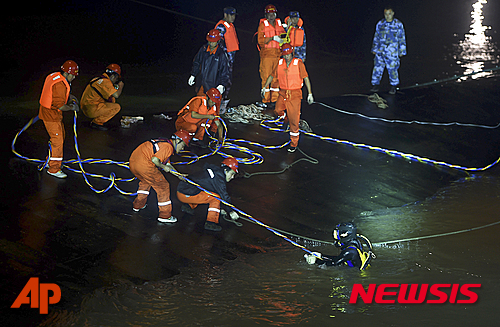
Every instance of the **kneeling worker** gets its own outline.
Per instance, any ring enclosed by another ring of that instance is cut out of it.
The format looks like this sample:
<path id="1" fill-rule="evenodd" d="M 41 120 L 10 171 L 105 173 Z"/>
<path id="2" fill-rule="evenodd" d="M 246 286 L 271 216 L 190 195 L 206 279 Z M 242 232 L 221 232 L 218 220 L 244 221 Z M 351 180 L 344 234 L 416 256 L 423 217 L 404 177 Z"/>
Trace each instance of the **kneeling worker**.
<path id="1" fill-rule="evenodd" d="M 188 131 L 193 138 L 193 145 L 201 145 L 205 132 L 205 126 L 210 127 L 212 122 L 216 123 L 211 130 L 214 131 L 216 126 L 218 133 L 218 139 L 222 141 L 223 135 L 223 126 L 215 116 L 219 116 L 219 110 L 221 102 L 221 93 L 215 88 L 211 88 L 206 93 L 206 95 L 193 97 L 178 113 L 178 118 L 175 123 L 176 130 L 183 130 Z"/>
<path id="2" fill-rule="evenodd" d="M 174 152 L 178 153 L 183 150 L 185 146 L 188 146 L 191 138 L 188 132 L 181 130 L 172 135 L 172 140 L 164 139 L 153 139 L 145 142 L 138 146 L 133 152 L 129 160 L 129 166 L 131 171 L 139 180 L 138 194 L 133 203 L 133 210 L 138 211 L 146 207 L 148 197 L 151 186 L 157 194 L 159 214 L 158 221 L 164 223 L 175 223 L 178 219 L 171 215 L 172 210 L 172 206 L 170 198 L 170 187 L 168 182 L 159 169 L 169 172 L 174 169 L 170 162 L 170 157 Z M 183 176 L 179 176 L 179 179 L 183 180 Z"/>
<path id="3" fill-rule="evenodd" d="M 107 130 L 104 124 L 116 115 L 121 110 L 121 106 L 116 101 L 122 93 L 124 85 L 123 81 L 121 79 L 121 69 L 119 65 L 115 64 L 110 64 L 102 75 L 94 78 L 90 81 L 83 93 L 81 100 L 81 107 L 84 114 L 89 118 L 93 119 L 90 124 L 91 127 L 98 130 Z"/>
<path id="4" fill-rule="evenodd" d="M 363 235 L 357 234 L 357 228 L 352 222 L 338 224 L 332 233 L 336 247 L 340 247 L 341 252 L 338 256 L 324 255 L 318 252 L 313 252 L 313 254 L 305 254 L 304 256 L 308 264 L 316 264 L 320 265 L 325 264 L 328 266 L 337 266 L 346 265 L 350 267 L 356 267 L 361 270 L 363 270 L 368 267 L 372 257 L 375 257 L 372 251 L 372 247 L 370 241 L 365 237 Z M 360 239 L 364 241 L 368 248 L 368 252 L 364 251 L 363 246 Z"/>
<path id="5" fill-rule="evenodd" d="M 228 203 L 232 203 L 226 189 L 226 183 L 232 180 L 238 172 L 238 161 L 232 157 L 228 157 L 222 161 L 221 166 L 217 166 L 212 164 L 205 164 L 204 168 L 201 172 L 191 175 L 190 179 L 208 191 L 214 193 L 218 197 Z M 209 204 L 206 222 L 204 228 L 213 231 L 219 231 L 223 228 L 219 224 L 220 204 L 220 200 L 201 190 L 197 187 L 182 180 L 178 185 L 177 192 L 178 199 L 184 204 L 181 208 L 182 211 L 192 215 L 198 204 Z M 227 209 L 232 220 L 239 219 L 238 213 L 229 208 Z"/>

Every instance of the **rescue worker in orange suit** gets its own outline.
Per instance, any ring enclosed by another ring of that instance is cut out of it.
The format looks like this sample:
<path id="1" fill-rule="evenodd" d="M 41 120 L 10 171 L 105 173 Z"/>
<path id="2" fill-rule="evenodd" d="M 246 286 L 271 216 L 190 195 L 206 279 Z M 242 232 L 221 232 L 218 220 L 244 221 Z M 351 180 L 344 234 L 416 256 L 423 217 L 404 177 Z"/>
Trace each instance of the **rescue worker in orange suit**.
<path id="1" fill-rule="evenodd" d="M 279 83 L 279 97 L 274 111 L 277 116 L 285 120 L 287 117 L 290 129 L 290 138 L 291 142 L 288 151 L 294 153 L 298 145 L 300 132 L 299 128 L 301 109 L 302 90 L 303 82 L 305 83 L 308 91 L 307 102 L 311 105 L 314 101 L 310 81 L 304 64 L 301 59 L 293 58 L 293 47 L 287 43 L 282 46 L 282 52 L 283 58 L 279 60 L 278 66 L 272 75 L 270 75 L 261 91 L 262 95 L 266 92 L 266 89 L 272 81 L 278 79 Z"/>
<path id="2" fill-rule="evenodd" d="M 238 161 L 232 157 L 228 157 L 222 161 L 221 166 L 206 163 L 203 170 L 190 176 L 191 180 L 227 203 L 232 203 L 226 189 L 226 183 L 232 180 L 238 172 Z M 220 200 L 209 194 L 201 190 L 197 187 L 185 181 L 181 181 L 178 185 L 177 192 L 177 196 L 180 202 L 184 203 L 181 208 L 182 211 L 189 214 L 193 214 L 196 207 L 200 204 L 208 204 L 207 220 L 204 226 L 205 230 L 219 231 L 223 228 L 219 224 L 219 216 L 221 211 L 220 206 Z M 229 208 L 227 209 L 232 220 L 237 220 L 240 216 L 233 210 Z"/>
<path id="3" fill-rule="evenodd" d="M 223 140 L 223 127 L 218 119 L 221 100 L 221 94 L 216 88 L 212 88 L 207 91 L 206 95 L 193 97 L 178 113 L 178 117 L 175 123 L 176 130 L 184 130 L 190 133 L 193 138 L 193 145 L 205 148 L 207 146 L 202 142 L 205 134 L 205 127 L 210 128 L 214 133 L 217 128 L 219 141 Z"/>
<path id="4" fill-rule="evenodd" d="M 171 173 L 174 168 L 170 163 L 170 157 L 174 152 L 179 153 L 188 145 L 191 138 L 188 132 L 181 130 L 172 135 L 172 140 L 164 139 L 152 139 L 141 144 L 132 152 L 129 161 L 130 170 L 139 180 L 137 195 L 133 203 L 133 210 L 138 211 L 145 208 L 147 204 L 147 200 L 151 187 L 155 190 L 158 200 L 158 205 L 159 213 L 157 218 L 159 222 L 166 223 L 175 223 L 178 219 L 172 215 L 172 206 L 170 198 L 170 187 L 168 182 L 159 170 L 160 169 Z M 180 174 L 179 179 L 183 180 L 186 175 Z"/>
<path id="5" fill-rule="evenodd" d="M 259 46 L 260 56 L 260 64 L 259 69 L 261 80 L 261 87 L 266 90 L 262 95 L 262 101 L 257 103 L 258 106 L 266 108 L 269 107 L 273 107 L 278 98 L 279 87 L 276 79 L 269 85 L 264 87 L 268 78 L 276 69 L 281 55 L 280 46 L 282 40 L 280 37 L 285 31 L 279 18 L 276 18 L 277 12 L 276 7 L 270 4 L 265 7 L 265 18 L 261 19 L 259 25 L 257 33 L 257 41 Z"/>
<path id="6" fill-rule="evenodd" d="M 305 32 L 303 26 L 303 21 L 298 11 L 291 11 L 284 21 L 285 29 L 290 40 L 290 44 L 294 49 L 294 57 L 301 59 L 305 64 L 306 58 L 306 37 Z"/>
<path id="7" fill-rule="evenodd" d="M 190 78 L 188 80 L 188 85 L 191 86 L 195 84 L 195 79 L 197 75 L 200 75 L 200 87 L 197 91 L 197 95 L 204 95 L 206 91 L 212 88 L 217 88 L 222 95 L 224 93 L 230 79 L 229 72 L 228 56 L 225 50 L 219 43 L 222 37 L 220 31 L 217 29 L 212 29 L 207 34 L 206 39 L 208 42 L 200 48 L 193 61 Z"/>
<path id="8" fill-rule="evenodd" d="M 38 117 L 42 120 L 49 135 L 51 150 L 48 165 L 48 174 L 58 178 L 66 178 L 67 176 L 61 169 L 63 157 L 63 150 L 65 135 L 62 112 L 69 111 L 79 111 L 79 106 L 76 97 L 70 94 L 71 83 L 79 73 L 79 67 L 74 61 L 68 60 L 60 67 L 61 71 L 53 73 L 47 76 L 44 83 L 40 100 L 40 105 Z"/>
<path id="9" fill-rule="evenodd" d="M 232 78 L 234 61 L 236 52 L 239 50 L 239 42 L 236 30 L 233 24 L 235 20 L 236 14 L 236 9 L 232 7 L 226 7 L 223 12 L 224 12 L 223 19 L 216 24 L 215 28 L 219 30 L 223 41 L 222 42 L 225 47 L 227 54 L 228 60 L 229 78 L 224 95 L 224 99 L 221 104 L 221 113 L 225 111 L 228 101 L 228 95 L 232 85 Z"/>
<path id="10" fill-rule="evenodd" d="M 90 126 L 95 129 L 100 130 L 107 130 L 107 128 L 103 125 L 116 115 L 120 111 L 121 107 L 116 101 L 123 91 L 124 83 L 121 79 L 121 67 L 116 64 L 109 64 L 102 75 L 92 79 L 84 90 L 81 100 L 81 107 L 83 112 L 87 117 L 92 119 Z"/>

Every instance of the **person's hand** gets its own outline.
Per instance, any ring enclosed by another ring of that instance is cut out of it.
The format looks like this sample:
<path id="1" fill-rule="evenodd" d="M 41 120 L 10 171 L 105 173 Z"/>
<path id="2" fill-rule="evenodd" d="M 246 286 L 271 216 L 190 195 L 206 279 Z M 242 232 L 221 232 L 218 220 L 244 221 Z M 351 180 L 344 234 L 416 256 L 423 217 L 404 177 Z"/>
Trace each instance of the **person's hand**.
<path id="1" fill-rule="evenodd" d="M 264 99 L 265 98 L 265 94 L 266 92 L 265 88 L 262 88 L 261 91 L 261 98 Z"/>
<path id="2" fill-rule="evenodd" d="M 217 88 L 217 91 L 218 89 L 221 95 L 224 93 L 225 87 L 223 85 L 219 85 L 215 88 Z"/>
<path id="3" fill-rule="evenodd" d="M 229 212 L 231 213 L 229 214 L 232 220 L 236 220 L 239 219 L 239 216 L 237 212 L 235 211 L 231 211 L 233 212 Z"/>
<path id="4" fill-rule="evenodd" d="M 282 40 L 279 36 L 275 35 L 277 36 L 273 36 L 273 40 L 278 42 L 281 43 L 282 41 Z"/>
<path id="5" fill-rule="evenodd" d="M 171 172 L 171 168 L 169 166 L 165 165 L 161 168 L 164 170 L 164 171 L 168 173 Z"/>
<path id="6" fill-rule="evenodd" d="M 180 174 L 176 175 L 180 181 L 182 181 L 186 182 L 185 176 L 186 177 L 188 176 L 188 174 L 182 174 L 178 173 Z"/>
<path id="7" fill-rule="evenodd" d="M 321 253 L 317 252 L 312 252 L 312 254 L 305 254 L 304 257 L 305 258 L 307 263 L 311 265 L 315 263 L 319 256 L 320 259 L 321 257 Z"/>
<path id="8" fill-rule="evenodd" d="M 195 84 L 195 76 L 192 76 L 192 74 L 188 80 L 188 85 L 191 86 Z"/>
<path id="9" fill-rule="evenodd" d="M 308 104 L 311 105 L 313 102 L 314 104 L 314 98 L 312 94 L 308 94 L 307 99 Z"/>
<path id="10" fill-rule="evenodd" d="M 79 106 L 77 102 L 72 102 L 70 106 L 71 106 L 71 110 L 77 112 L 79 112 Z"/>

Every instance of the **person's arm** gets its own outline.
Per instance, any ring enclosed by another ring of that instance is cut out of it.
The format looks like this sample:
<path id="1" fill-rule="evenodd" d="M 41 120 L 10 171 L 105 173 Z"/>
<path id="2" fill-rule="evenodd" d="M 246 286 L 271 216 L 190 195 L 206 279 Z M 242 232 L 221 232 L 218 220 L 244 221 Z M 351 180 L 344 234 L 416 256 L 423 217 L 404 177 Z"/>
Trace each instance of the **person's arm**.
<path id="1" fill-rule="evenodd" d="M 124 84 L 123 81 L 119 81 L 116 85 L 118 86 L 118 88 L 116 92 L 111 95 L 116 99 L 118 99 L 121 94 L 122 93 Z"/>
<path id="2" fill-rule="evenodd" d="M 191 117 L 195 119 L 208 119 L 212 120 L 215 119 L 215 115 L 209 114 L 199 114 L 199 113 L 195 111 L 191 111 Z"/>
<path id="3" fill-rule="evenodd" d="M 175 171 L 175 169 L 168 161 L 166 164 L 162 164 L 159 158 L 158 158 L 154 156 L 151 159 L 152 162 L 159 168 L 163 170 L 168 173 L 170 173 L 177 177 L 182 181 L 182 179 L 183 181 L 185 176 L 188 176 L 188 174 L 184 174 L 178 173 L 180 175 L 178 176 L 171 171 Z"/>

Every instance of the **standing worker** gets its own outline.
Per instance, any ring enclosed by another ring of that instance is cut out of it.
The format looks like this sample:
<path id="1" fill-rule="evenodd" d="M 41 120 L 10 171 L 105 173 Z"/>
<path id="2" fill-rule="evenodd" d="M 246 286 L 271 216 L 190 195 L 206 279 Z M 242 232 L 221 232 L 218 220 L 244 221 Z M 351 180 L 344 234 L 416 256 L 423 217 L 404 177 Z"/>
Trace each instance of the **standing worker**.
<path id="1" fill-rule="evenodd" d="M 232 157 L 228 157 L 222 161 L 221 166 L 210 164 L 205 164 L 204 169 L 200 172 L 190 176 L 191 180 L 227 203 L 232 203 L 226 189 L 226 183 L 232 180 L 238 172 L 238 161 Z M 219 231 L 223 228 L 219 224 L 220 204 L 220 200 L 209 194 L 201 190 L 197 187 L 185 181 L 182 181 L 178 184 L 177 193 L 178 200 L 185 204 L 181 208 L 182 211 L 192 215 L 196 207 L 200 204 L 208 204 L 207 220 L 204 226 L 205 230 Z M 230 209 L 229 212 L 231 219 L 236 220 L 239 218 L 238 213 Z"/>
<path id="2" fill-rule="evenodd" d="M 74 96 L 70 94 L 71 83 L 79 73 L 79 67 L 74 61 L 68 60 L 60 67 L 61 71 L 53 73 L 47 76 L 44 83 L 40 100 L 40 105 L 38 117 L 42 120 L 49 135 L 50 139 L 50 154 L 47 173 L 58 178 L 66 178 L 67 176 L 61 169 L 63 157 L 63 148 L 65 136 L 62 111 L 79 111 L 78 102 Z"/>
<path id="3" fill-rule="evenodd" d="M 129 166 L 131 171 L 139 180 L 137 195 L 133 203 L 133 210 L 138 211 L 146 207 L 150 188 L 154 189 L 157 195 L 159 212 L 158 221 L 164 223 L 175 223 L 178 219 L 171 215 L 172 210 L 172 206 L 170 198 L 170 187 L 168 182 L 159 170 L 160 169 L 171 173 L 174 168 L 170 163 L 170 157 L 174 152 L 178 153 L 188 146 L 191 136 L 186 131 L 180 130 L 172 135 L 172 140 L 164 139 L 160 138 L 147 141 L 139 145 L 132 153 L 129 160 Z M 178 177 L 183 181 L 183 175 Z"/>
<path id="4" fill-rule="evenodd" d="M 222 20 L 217 23 L 215 28 L 219 30 L 225 46 L 228 58 L 229 79 L 224 94 L 224 98 L 221 104 L 221 114 L 225 111 L 227 104 L 229 101 L 228 96 L 232 83 L 233 68 L 236 51 L 240 50 L 239 49 L 239 43 L 237 34 L 235 28 L 233 24 L 235 20 L 236 14 L 236 9 L 232 7 L 226 7 L 223 11 L 224 15 Z"/>
<path id="5" fill-rule="evenodd" d="M 216 88 L 212 88 L 207 91 L 206 95 L 193 97 L 178 113 L 178 117 L 175 123 L 176 130 L 184 130 L 190 133 L 193 138 L 193 145 L 197 146 L 206 147 L 202 142 L 205 134 L 205 126 L 213 131 L 217 128 L 219 142 L 223 137 L 223 127 L 217 117 L 219 114 L 219 109 L 221 102 L 221 94 Z"/>
<path id="6" fill-rule="evenodd" d="M 302 60 L 304 64 L 306 60 L 306 37 L 305 32 L 303 26 L 303 21 L 298 11 L 291 11 L 285 19 L 285 28 L 290 45 L 294 48 L 294 57 Z"/>
<path id="7" fill-rule="evenodd" d="M 289 43 L 283 44 L 281 52 L 283 56 L 279 61 L 277 69 L 269 76 L 261 92 L 263 97 L 266 89 L 273 81 L 277 79 L 279 83 L 279 95 L 274 112 L 279 117 L 283 119 L 288 119 L 290 130 L 290 138 L 291 142 L 288 151 L 294 153 L 298 145 L 300 132 L 299 127 L 301 110 L 302 90 L 303 82 L 305 82 L 308 91 L 307 102 L 311 105 L 314 101 L 310 81 L 304 64 L 301 59 L 293 58 L 293 48 Z"/>
<path id="8" fill-rule="evenodd" d="M 98 130 L 106 130 L 109 129 L 103 125 L 116 115 L 120 111 L 121 107 L 116 101 L 123 91 L 124 83 L 121 79 L 121 67 L 116 64 L 109 64 L 102 75 L 92 79 L 84 90 L 81 101 L 82 110 L 86 117 L 93 119 L 90 123 L 91 127 Z"/>
<path id="9" fill-rule="evenodd" d="M 221 94 L 223 94 L 229 82 L 229 67 L 227 54 L 225 50 L 219 43 L 222 37 L 220 31 L 217 29 L 212 29 L 207 34 L 206 38 L 208 42 L 200 48 L 193 61 L 190 79 L 188 79 L 188 85 L 191 86 L 195 84 L 195 79 L 198 74 L 200 74 L 200 86 L 197 91 L 197 95 L 204 95 L 206 91 L 212 88 L 217 88 Z"/>
<path id="10" fill-rule="evenodd" d="M 377 23 L 373 41 L 372 52 L 375 56 L 371 82 L 372 86 L 371 92 L 378 92 L 379 86 L 385 67 L 387 69 L 391 86 L 389 93 L 395 95 L 399 81 L 398 70 L 400 66 L 400 57 L 406 55 L 406 43 L 404 27 L 401 21 L 395 18 L 393 9 L 387 6 L 384 10 L 384 18 Z"/>
<path id="11" fill-rule="evenodd" d="M 265 108 L 274 106 L 278 98 L 278 81 L 274 80 L 270 85 L 264 87 L 269 76 L 276 70 L 281 53 L 280 48 L 280 44 L 282 40 L 279 35 L 286 33 L 279 18 L 276 18 L 277 12 L 276 7 L 270 4 L 265 7 L 265 18 L 261 19 L 258 27 L 257 36 L 258 48 L 260 52 L 260 64 L 259 69 L 261 80 L 261 87 L 266 90 L 262 95 L 262 101 L 257 103 L 258 106 Z"/>

